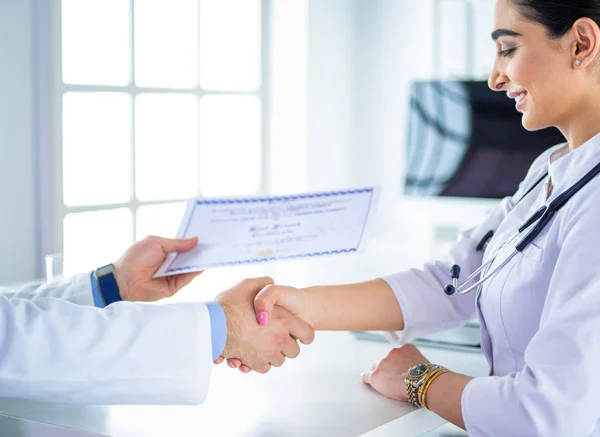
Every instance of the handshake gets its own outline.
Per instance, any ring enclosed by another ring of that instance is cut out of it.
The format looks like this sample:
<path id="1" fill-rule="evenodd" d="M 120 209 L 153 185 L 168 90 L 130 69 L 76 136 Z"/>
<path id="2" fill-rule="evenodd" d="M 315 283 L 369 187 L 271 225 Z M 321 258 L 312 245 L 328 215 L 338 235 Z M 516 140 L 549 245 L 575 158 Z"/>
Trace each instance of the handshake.
<path id="1" fill-rule="evenodd" d="M 221 293 L 215 299 L 223 308 L 227 324 L 227 340 L 222 356 L 214 363 L 218 364 L 227 358 L 231 367 L 239 367 L 242 372 L 253 370 L 259 373 L 267 373 L 272 366 L 278 367 L 284 364 L 286 358 L 296 358 L 300 352 L 298 341 L 309 345 L 314 339 L 314 327 L 306 303 L 306 295 L 300 290 L 292 287 L 276 286 L 271 278 L 265 277 L 244 280 L 232 288 Z"/>
<path id="2" fill-rule="evenodd" d="M 308 312 L 305 292 L 292 287 L 275 286 L 271 278 L 256 278 L 244 280 L 230 289 L 219 294 L 216 299 L 224 311 L 227 324 L 227 341 L 222 356 L 216 363 L 220 363 L 226 357 L 233 367 L 239 367 L 246 372 L 253 370 L 262 373 L 268 372 L 271 366 L 281 366 L 287 358 L 296 358 L 300 352 L 298 340 L 305 344 L 311 343 L 314 338 L 314 325 Z M 152 302 L 163 298 L 172 296 L 202 272 L 194 272 L 156 278 L 152 277 L 164 260 L 168 252 L 187 252 L 197 245 L 197 239 L 168 239 L 150 236 L 131 246 L 115 264 L 115 276 L 122 299 L 126 301 Z"/>

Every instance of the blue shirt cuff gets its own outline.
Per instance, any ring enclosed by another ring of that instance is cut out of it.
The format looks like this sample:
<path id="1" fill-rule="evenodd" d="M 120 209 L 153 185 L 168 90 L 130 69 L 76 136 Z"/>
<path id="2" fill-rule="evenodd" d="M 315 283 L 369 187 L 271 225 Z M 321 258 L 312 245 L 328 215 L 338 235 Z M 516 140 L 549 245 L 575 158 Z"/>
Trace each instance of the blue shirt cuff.
<path id="1" fill-rule="evenodd" d="M 104 301 L 100 293 L 96 276 L 95 271 L 92 271 L 90 276 L 92 291 L 93 301 L 95 306 L 99 308 L 104 308 L 105 306 Z"/>
<path id="2" fill-rule="evenodd" d="M 211 327 L 211 337 L 213 356 L 213 361 L 219 358 L 225 347 L 227 336 L 227 325 L 225 315 L 221 305 L 216 302 L 205 302 L 206 305 L 209 312 Z"/>

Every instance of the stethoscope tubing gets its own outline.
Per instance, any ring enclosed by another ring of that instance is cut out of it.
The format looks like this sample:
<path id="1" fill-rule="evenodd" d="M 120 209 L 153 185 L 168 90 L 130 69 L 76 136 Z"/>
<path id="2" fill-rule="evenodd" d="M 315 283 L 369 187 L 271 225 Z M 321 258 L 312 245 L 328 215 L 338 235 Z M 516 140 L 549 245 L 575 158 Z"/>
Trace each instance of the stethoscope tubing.
<path id="1" fill-rule="evenodd" d="M 453 294 L 464 295 L 481 286 L 487 281 L 498 273 L 517 253 L 521 252 L 532 242 L 538 237 L 546 226 L 554 216 L 570 199 L 596 176 L 600 173 L 600 162 L 571 187 L 556 197 L 552 202 L 539 208 L 518 230 L 510 239 L 498 247 L 492 257 L 477 269 L 459 286 L 456 282 L 458 279 L 458 273 L 452 277 L 456 286 L 447 286 L 445 289 L 447 294 Z M 487 272 L 491 266 L 496 260 L 498 254 L 504 246 L 511 243 L 533 225 L 530 231 L 526 234 L 505 259 L 491 271 Z M 477 278 L 480 273 L 485 271 L 484 275 L 473 284 L 465 289 L 463 288 Z M 450 272 L 456 271 L 460 273 L 460 268 L 454 265 Z"/>

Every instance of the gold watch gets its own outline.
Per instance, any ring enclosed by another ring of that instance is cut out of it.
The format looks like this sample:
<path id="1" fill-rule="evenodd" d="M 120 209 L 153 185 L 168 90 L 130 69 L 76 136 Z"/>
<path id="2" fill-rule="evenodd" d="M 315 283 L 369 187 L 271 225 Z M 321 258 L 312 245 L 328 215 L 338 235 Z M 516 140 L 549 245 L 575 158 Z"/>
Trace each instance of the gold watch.
<path id="1" fill-rule="evenodd" d="M 449 371 L 445 368 L 438 365 L 427 363 L 422 363 L 411 367 L 408 372 L 405 378 L 405 387 L 409 403 L 418 408 L 426 407 L 424 400 L 424 396 L 423 385 L 432 377 L 436 377 L 440 374 Z"/>

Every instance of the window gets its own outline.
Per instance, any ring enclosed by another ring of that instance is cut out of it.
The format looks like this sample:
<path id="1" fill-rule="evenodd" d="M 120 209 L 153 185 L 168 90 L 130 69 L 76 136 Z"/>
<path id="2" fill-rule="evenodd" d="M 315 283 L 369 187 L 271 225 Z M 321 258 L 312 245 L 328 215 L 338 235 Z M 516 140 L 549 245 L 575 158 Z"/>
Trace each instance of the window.
<path id="1" fill-rule="evenodd" d="M 60 70 L 54 79 L 55 123 L 59 128 L 55 136 L 55 155 L 62 157 L 59 174 L 54 174 L 55 188 L 61 200 L 55 213 L 56 248 L 64 248 L 66 273 L 89 270 L 116 259 L 134 240 L 153 234 L 173 237 L 183 213 L 186 199 L 202 196 L 251 195 L 263 191 L 265 182 L 263 177 L 265 116 L 264 43 L 265 16 L 261 0 L 56 0 L 55 11 L 50 11 L 58 28 L 56 44 L 51 53 L 60 55 Z"/>

